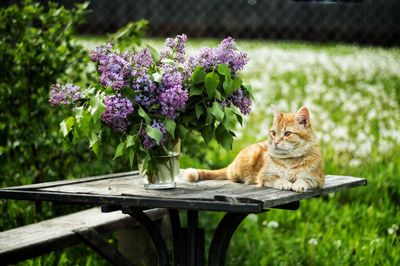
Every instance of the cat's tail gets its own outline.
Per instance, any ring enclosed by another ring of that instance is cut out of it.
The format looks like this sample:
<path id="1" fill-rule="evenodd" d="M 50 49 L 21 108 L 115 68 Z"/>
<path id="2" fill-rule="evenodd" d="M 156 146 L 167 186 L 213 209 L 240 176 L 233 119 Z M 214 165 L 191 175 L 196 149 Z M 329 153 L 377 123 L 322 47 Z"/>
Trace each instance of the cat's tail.
<path id="1" fill-rule="evenodd" d="M 226 168 L 215 170 L 207 170 L 190 168 L 186 169 L 183 174 L 183 179 L 188 181 L 195 182 L 201 180 L 224 180 L 228 179 L 227 176 L 227 166 Z"/>

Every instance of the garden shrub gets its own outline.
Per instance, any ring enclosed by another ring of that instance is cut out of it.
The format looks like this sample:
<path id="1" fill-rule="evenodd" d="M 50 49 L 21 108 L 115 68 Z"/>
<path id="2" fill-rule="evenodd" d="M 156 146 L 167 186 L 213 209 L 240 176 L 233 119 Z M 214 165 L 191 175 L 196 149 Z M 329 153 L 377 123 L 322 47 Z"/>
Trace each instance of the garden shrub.
<path id="1" fill-rule="evenodd" d="M 91 81 L 91 73 L 87 71 L 89 64 L 88 52 L 73 40 L 74 30 L 78 24 L 82 22 L 86 14 L 87 4 L 78 4 L 71 9 L 67 9 L 54 3 L 49 3 L 45 6 L 25 0 L 22 5 L 12 5 L 0 10 L 0 84 L 0 170 L 1 174 L 0 183 L 2 187 L 14 185 L 18 185 L 77 177 L 120 170 L 124 168 L 123 164 L 116 162 L 100 162 L 92 154 L 88 152 L 86 143 L 76 143 L 68 150 L 64 149 L 62 139 L 59 135 L 59 122 L 64 115 L 62 108 L 55 110 L 50 110 L 49 97 L 50 86 L 58 81 L 68 80 L 83 85 Z M 0 210 L 2 214 L 0 221 L 0 229 L 3 230 L 30 222 L 54 214 L 54 209 L 47 207 L 40 216 L 36 214 L 32 205 L 28 203 L 2 200 L 0 204 Z"/>

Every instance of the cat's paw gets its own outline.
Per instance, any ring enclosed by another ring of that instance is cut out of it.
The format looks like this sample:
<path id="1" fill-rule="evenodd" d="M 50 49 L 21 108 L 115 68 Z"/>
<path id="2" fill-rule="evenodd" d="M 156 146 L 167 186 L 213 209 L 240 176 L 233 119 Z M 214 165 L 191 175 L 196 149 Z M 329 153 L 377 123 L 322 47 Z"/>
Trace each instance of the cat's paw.
<path id="1" fill-rule="evenodd" d="M 288 175 L 284 176 L 285 179 L 292 183 L 296 181 L 297 179 L 298 178 L 294 175 Z"/>
<path id="2" fill-rule="evenodd" d="M 189 181 L 191 182 L 195 182 L 199 180 L 199 174 L 197 170 L 193 168 L 189 168 L 185 170 L 184 169 L 183 176 L 183 180 Z"/>
<path id="3" fill-rule="evenodd" d="M 308 183 L 306 183 L 303 179 L 299 179 L 295 181 L 292 185 L 292 190 L 298 192 L 303 192 L 307 191 L 310 187 Z"/>
<path id="4" fill-rule="evenodd" d="M 284 190 L 291 190 L 292 188 L 292 183 L 288 181 L 285 179 L 282 178 L 277 180 L 273 183 L 272 187 L 277 189 Z"/>

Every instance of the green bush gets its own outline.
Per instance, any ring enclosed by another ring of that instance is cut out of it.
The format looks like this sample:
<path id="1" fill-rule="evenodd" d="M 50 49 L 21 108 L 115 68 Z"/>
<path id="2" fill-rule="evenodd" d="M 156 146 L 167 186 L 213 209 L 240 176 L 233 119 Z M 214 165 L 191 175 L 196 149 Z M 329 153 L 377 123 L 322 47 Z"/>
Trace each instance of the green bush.
<path id="1" fill-rule="evenodd" d="M 63 110 L 52 111 L 48 101 L 50 87 L 58 80 L 71 80 L 81 84 L 89 81 L 91 76 L 80 76 L 89 64 L 87 51 L 73 41 L 72 37 L 75 28 L 83 19 L 86 13 L 87 4 L 79 4 L 70 10 L 50 2 L 46 7 L 26 0 L 22 5 L 12 5 L 0 11 L 0 80 L 0 169 L 1 173 L 0 186 L 18 185 L 77 177 L 118 169 L 117 165 L 99 162 L 86 150 L 87 144 L 77 143 L 69 150 L 64 150 L 62 140 L 59 136 L 59 123 L 63 114 Z M 0 229 L 2 230 L 41 219 L 43 215 L 37 215 L 29 204 L 9 201 L 0 201 L 0 208 L 3 219 L 0 219 Z M 53 214 L 52 209 L 47 208 L 42 212 L 47 216 Z"/>

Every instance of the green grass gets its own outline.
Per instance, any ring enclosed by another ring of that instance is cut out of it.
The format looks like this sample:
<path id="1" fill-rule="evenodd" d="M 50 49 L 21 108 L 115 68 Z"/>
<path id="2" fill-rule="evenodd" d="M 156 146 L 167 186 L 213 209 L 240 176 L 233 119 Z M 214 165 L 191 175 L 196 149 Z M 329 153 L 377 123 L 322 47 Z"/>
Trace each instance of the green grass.
<path id="1" fill-rule="evenodd" d="M 182 157 L 182 167 L 226 166 L 240 149 L 252 143 L 265 140 L 272 120 L 271 106 L 275 105 L 283 111 L 295 111 L 304 104 L 310 108 L 312 122 L 322 146 L 326 174 L 350 175 L 368 178 L 368 186 L 302 202 L 299 211 L 272 210 L 261 215 L 249 215 L 241 225 L 232 239 L 228 253 L 227 265 L 400 265 L 400 221 L 400 84 L 400 48 L 391 49 L 329 44 L 324 45 L 290 42 L 239 41 L 238 46 L 249 54 L 251 59 L 243 74 L 243 79 L 254 86 L 256 101 L 253 112 L 245 121 L 243 128 L 238 129 L 238 135 L 232 152 L 227 152 L 213 143 L 209 144 L 205 164 L 192 158 Z M 222 214 L 208 212 L 201 216 L 201 223 L 207 230 L 207 244 Z M 189 54 L 206 45 L 216 45 L 218 40 L 189 40 Z M 91 48 L 105 39 L 84 37 L 77 40 Z M 75 259 L 64 256 L 59 265 L 71 265 Z M 159 49 L 162 45 L 161 39 L 145 40 Z M 85 265 L 96 264 L 91 255 Z"/>

